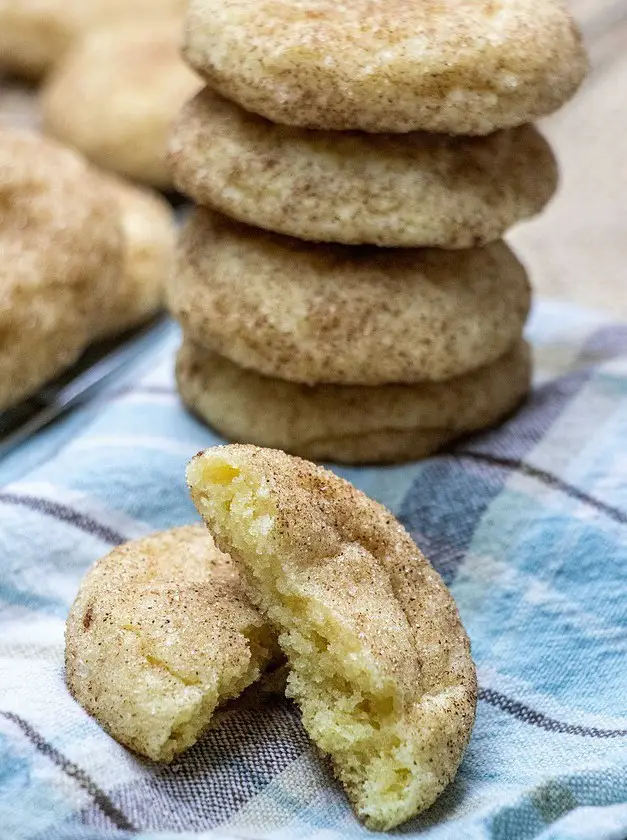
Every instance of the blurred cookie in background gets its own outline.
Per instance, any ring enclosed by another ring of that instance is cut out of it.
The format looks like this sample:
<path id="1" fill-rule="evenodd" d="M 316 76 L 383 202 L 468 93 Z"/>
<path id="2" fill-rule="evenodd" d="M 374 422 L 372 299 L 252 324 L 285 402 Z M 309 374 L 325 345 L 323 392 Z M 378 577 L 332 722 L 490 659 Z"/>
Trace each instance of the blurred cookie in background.
<path id="1" fill-rule="evenodd" d="M 166 200 L 150 189 L 137 187 L 114 176 L 104 175 L 119 206 L 121 224 L 124 240 L 123 268 L 94 330 L 93 338 L 115 335 L 141 323 L 157 313 L 163 306 L 166 282 L 172 267 L 175 247 L 175 225 L 172 209 Z"/>
<path id="2" fill-rule="evenodd" d="M 45 75 L 79 38 L 92 29 L 136 17 L 144 26 L 148 20 L 183 15 L 188 0 L 0 0 L 0 67 L 27 78 L 37 79 Z"/>
<path id="3" fill-rule="evenodd" d="M 80 154 L 29 131 L 0 128 L 0 337 L 0 411 L 19 402 L 74 363 L 91 343 L 120 333 L 147 320 L 162 307 L 165 285 L 173 261 L 175 240 L 173 213 L 167 202 L 157 193 L 125 182 L 90 165 Z"/>
<path id="4" fill-rule="evenodd" d="M 123 238 L 116 201 L 111 191 L 104 189 L 101 179 L 79 154 L 27 131 L 2 129 L 0 133 L 0 327 L 0 409 L 16 403 L 74 362 L 90 341 L 95 321 L 114 292 L 123 265 Z"/>
<path id="5" fill-rule="evenodd" d="M 43 125 L 46 133 L 76 148 L 91 160 L 106 169 L 159 188 L 169 189 L 171 180 L 166 161 L 167 140 L 171 123 L 183 104 L 202 87 L 200 81 L 183 62 L 179 54 L 180 31 L 175 19 L 158 25 L 132 24 L 106 28 L 90 34 L 71 51 L 50 77 L 42 92 Z"/>

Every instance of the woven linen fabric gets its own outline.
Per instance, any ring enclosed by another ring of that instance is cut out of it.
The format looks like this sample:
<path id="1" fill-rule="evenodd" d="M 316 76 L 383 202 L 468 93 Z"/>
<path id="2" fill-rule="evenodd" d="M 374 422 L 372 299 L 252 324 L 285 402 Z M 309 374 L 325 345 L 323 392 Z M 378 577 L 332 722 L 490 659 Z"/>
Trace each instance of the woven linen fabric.
<path id="1" fill-rule="evenodd" d="M 458 776 L 433 808 L 395 832 L 407 838 L 501 840 L 624 840 L 627 836 L 627 327 L 564 305 L 544 303 L 536 308 L 529 329 L 537 363 L 535 389 L 527 403 L 500 428 L 468 439 L 423 462 L 391 467 L 340 468 L 336 470 L 396 513 L 451 588 L 471 639 L 480 683 L 477 724 Z M 185 487 L 184 468 L 193 453 L 220 440 L 181 408 L 173 383 L 173 354 L 179 338 L 174 327 L 149 358 L 150 371 L 39 436 L 0 465 L 0 840 L 100 840 L 104 838 L 315 838 L 319 840 L 373 836 L 358 823 L 323 760 L 310 745 L 293 704 L 276 699 L 261 706 L 243 702 L 224 711 L 201 742 L 169 767 L 151 764 L 118 745 L 68 696 L 63 675 L 63 624 L 82 575 L 94 560 L 125 540 L 198 519 Z"/>

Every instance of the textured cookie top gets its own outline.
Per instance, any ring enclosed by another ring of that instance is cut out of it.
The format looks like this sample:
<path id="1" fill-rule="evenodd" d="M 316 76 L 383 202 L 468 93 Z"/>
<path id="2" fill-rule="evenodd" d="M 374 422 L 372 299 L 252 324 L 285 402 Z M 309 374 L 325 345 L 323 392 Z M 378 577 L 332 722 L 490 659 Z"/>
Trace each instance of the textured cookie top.
<path id="1" fill-rule="evenodd" d="M 98 176 L 80 155 L 29 132 L 5 129 L 0 131 L 0 336 L 0 405 L 14 402 L 73 361 L 88 342 L 100 313 L 113 293 L 122 265 L 123 241 L 117 204 Z"/>
<path id="2" fill-rule="evenodd" d="M 169 187 L 170 181 L 165 158 L 170 125 L 179 109 L 199 88 L 200 80 L 182 61 L 179 54 L 180 31 L 176 21 L 162 23 L 127 23 L 92 32 L 69 52 L 48 79 L 42 95 L 43 124 L 47 133 L 78 149 L 90 159 L 105 168 L 159 187 Z"/>
<path id="3" fill-rule="evenodd" d="M 587 60 L 573 19 L 559 0 L 273 0 L 192 0 L 188 15 L 185 54 L 192 65 L 205 76 L 212 87 L 244 107 L 279 123 L 326 129 L 402 132 L 418 130 L 484 135 L 496 129 L 519 125 L 556 110 L 575 92 L 587 71 Z"/>
<path id="4" fill-rule="evenodd" d="M 442 383 L 421 383 L 417 385 L 380 385 L 375 387 L 330 385 L 310 386 L 267 377 L 239 367 L 223 357 L 186 340 L 177 357 L 177 383 L 182 397 L 191 408 L 227 439 L 281 449 L 307 458 L 345 463 L 372 463 L 408 460 L 423 457 L 460 435 L 492 425 L 514 408 L 529 389 L 531 365 L 529 348 L 522 340 L 496 362 Z"/>
<path id="5" fill-rule="evenodd" d="M 385 246 L 467 248 L 499 239 L 509 226 L 539 212 L 549 200 L 557 186 L 557 166 L 548 144 L 531 125 L 499 132 L 480 139 L 414 132 L 404 135 L 375 135 L 358 132 L 324 132 L 281 126 L 243 110 L 206 88 L 185 106 L 176 122 L 170 145 L 170 161 L 176 186 L 200 204 L 211 206 L 241 221 L 302 239 Z"/>
<path id="6" fill-rule="evenodd" d="M 529 288 L 525 271 L 511 251 L 501 242 L 468 251 L 445 251 L 434 249 L 387 249 L 316 245 L 255 230 L 200 208 L 193 213 L 180 239 L 176 268 L 169 286 L 170 306 L 190 338 L 241 365 L 271 376 L 308 383 L 373 384 L 447 379 L 497 359 L 520 337 L 529 306 Z"/>
<path id="7" fill-rule="evenodd" d="M 206 528 L 197 524 L 156 534 L 118 547 L 91 568 L 82 582 L 66 626 L 66 679 L 73 696 L 119 741 L 154 760 L 167 761 L 194 742 L 205 729 L 217 704 L 236 695 L 258 677 L 275 652 L 272 636 L 245 595 L 243 582 L 231 559 L 218 550 Z"/>
<path id="8" fill-rule="evenodd" d="M 279 641 L 289 660 L 288 690 L 301 706 L 304 725 L 317 745 L 328 754 L 359 816 L 372 828 L 388 830 L 431 804 L 455 773 L 468 740 L 474 717 L 476 683 L 469 643 L 448 590 L 407 533 L 391 513 L 333 473 L 279 451 L 234 445 L 209 449 L 192 460 L 187 473 L 193 500 L 222 549 L 238 557 L 247 571 L 261 608 L 280 633 Z"/>

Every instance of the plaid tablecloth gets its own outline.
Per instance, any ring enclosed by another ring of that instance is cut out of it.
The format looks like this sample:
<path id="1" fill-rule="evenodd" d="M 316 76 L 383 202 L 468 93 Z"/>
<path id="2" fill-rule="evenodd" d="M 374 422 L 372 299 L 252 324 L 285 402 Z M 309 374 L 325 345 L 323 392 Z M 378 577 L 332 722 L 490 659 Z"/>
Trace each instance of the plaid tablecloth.
<path id="1" fill-rule="evenodd" d="M 536 347 L 537 383 L 529 403 L 501 429 L 469 439 L 423 463 L 387 468 L 338 469 L 340 473 L 395 511 L 451 587 L 472 641 L 481 685 L 476 727 L 458 778 L 431 810 L 399 831 L 408 837 L 463 839 L 624 840 L 627 836 L 627 327 L 565 306 L 546 303 L 536 309 L 528 331 Z M 0 836 L 1 840 L 208 837 L 336 840 L 368 834 L 352 816 L 343 795 L 308 742 L 295 708 L 285 701 L 230 709 L 196 747 L 170 767 L 159 767 L 137 758 L 104 734 L 68 695 L 63 680 L 63 622 L 84 570 L 115 543 L 197 518 L 184 485 L 184 467 L 191 455 L 217 439 L 182 409 L 173 388 L 172 357 L 178 337 L 174 328 L 161 347 L 155 347 L 150 373 L 39 437 L 0 466 Z"/>

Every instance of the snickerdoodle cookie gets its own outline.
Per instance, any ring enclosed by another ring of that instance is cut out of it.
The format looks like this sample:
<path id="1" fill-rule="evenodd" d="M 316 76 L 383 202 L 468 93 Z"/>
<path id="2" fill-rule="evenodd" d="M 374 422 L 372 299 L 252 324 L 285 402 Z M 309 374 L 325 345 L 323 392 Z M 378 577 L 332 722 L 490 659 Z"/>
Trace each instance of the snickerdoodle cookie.
<path id="1" fill-rule="evenodd" d="M 219 433 L 231 440 L 282 449 L 302 457 L 346 463 L 369 463 L 403 461 L 425 457 L 457 437 L 491 426 L 515 408 L 529 389 L 531 366 L 528 346 L 522 340 L 502 357 L 490 365 L 445 382 L 410 385 L 353 386 L 327 385 L 310 386 L 266 377 L 239 367 L 223 357 L 190 342 L 184 342 L 177 359 L 177 380 L 180 393 L 186 404 Z"/>
<path id="2" fill-rule="evenodd" d="M 468 641 L 453 599 L 440 578 L 393 515 L 333 473 L 279 451 L 232 444 L 207 450 L 191 460 L 187 475 L 194 502 L 221 549 L 232 554 L 246 568 L 251 594 L 276 630 L 290 666 L 287 691 L 301 707 L 305 729 L 319 748 L 330 756 L 337 775 L 359 817 L 372 829 L 389 830 L 429 806 L 455 775 L 471 733 L 476 704 L 476 678 Z"/>
<path id="3" fill-rule="evenodd" d="M 141 23 L 120 25 L 93 32 L 68 54 L 51 76 L 44 89 L 42 100 L 43 122 L 47 133 L 78 149 L 87 157 L 104 168 L 161 188 L 170 187 L 171 180 L 166 161 L 167 138 L 172 120 L 185 101 L 199 89 L 200 82 L 179 56 L 179 27 L 169 22 L 157 25 Z"/>
<path id="4" fill-rule="evenodd" d="M 66 625 L 66 681 L 73 696 L 116 740 L 156 761 L 169 761 L 196 741 L 208 725 L 218 704 L 236 696 L 259 676 L 276 652 L 272 633 L 244 593 L 244 585 L 232 560 L 217 549 L 205 526 L 199 525 L 165 531 L 121 546 L 96 563 L 83 580 Z"/>
<path id="5" fill-rule="evenodd" d="M 112 192 L 119 206 L 120 220 L 124 238 L 123 267 L 117 278 L 113 291 L 99 317 L 95 327 L 94 337 L 115 335 L 146 320 L 163 307 L 166 286 L 172 267 L 175 249 L 175 225 L 171 205 L 157 193 L 148 189 L 138 187 L 115 177 L 103 175 L 106 185 Z"/>
<path id="6" fill-rule="evenodd" d="M 187 104 L 177 119 L 170 145 L 170 158 L 175 185 L 201 205 L 211 206 L 243 222 L 302 239 L 385 246 L 467 248 L 499 239 L 510 226 L 541 211 L 554 193 L 557 183 L 557 165 L 548 144 L 532 126 L 502 131 L 483 138 L 465 138 L 416 132 L 405 135 L 375 135 L 358 132 L 322 132 L 276 125 L 259 116 L 248 113 L 206 88 Z"/>
<path id="7" fill-rule="evenodd" d="M 169 288 L 170 306 L 189 338 L 243 366 L 267 375 L 311 384 L 326 383 L 371 385 L 449 379 L 496 360 L 520 337 L 529 307 L 530 293 L 525 270 L 503 242 L 463 252 L 432 249 L 385 249 L 314 244 L 255 230 L 204 209 L 196 209 L 187 222 L 180 239 L 176 266 Z"/>
<path id="8" fill-rule="evenodd" d="M 123 242 L 118 206 L 110 191 L 104 189 L 99 177 L 79 154 L 25 131 L 0 129 L 0 356 L 0 408 L 15 403 L 76 360 L 91 338 L 94 324 L 114 292 L 122 266 Z"/>
<path id="9" fill-rule="evenodd" d="M 192 0 L 187 21 L 185 52 L 187 59 L 207 80 L 210 86 L 247 109 L 278 123 L 321 129 L 360 129 L 373 132 L 402 132 L 420 130 L 458 134 L 487 134 L 497 129 L 521 125 L 558 109 L 575 92 L 588 70 L 586 56 L 572 16 L 560 0 L 359 0 Z"/>
<path id="10" fill-rule="evenodd" d="M 92 29 L 117 21 L 136 18 L 144 24 L 149 19 L 177 16 L 181 19 L 188 0 L 0 0 L 0 67 L 31 78 L 38 78 L 46 73 L 81 36 Z"/>

